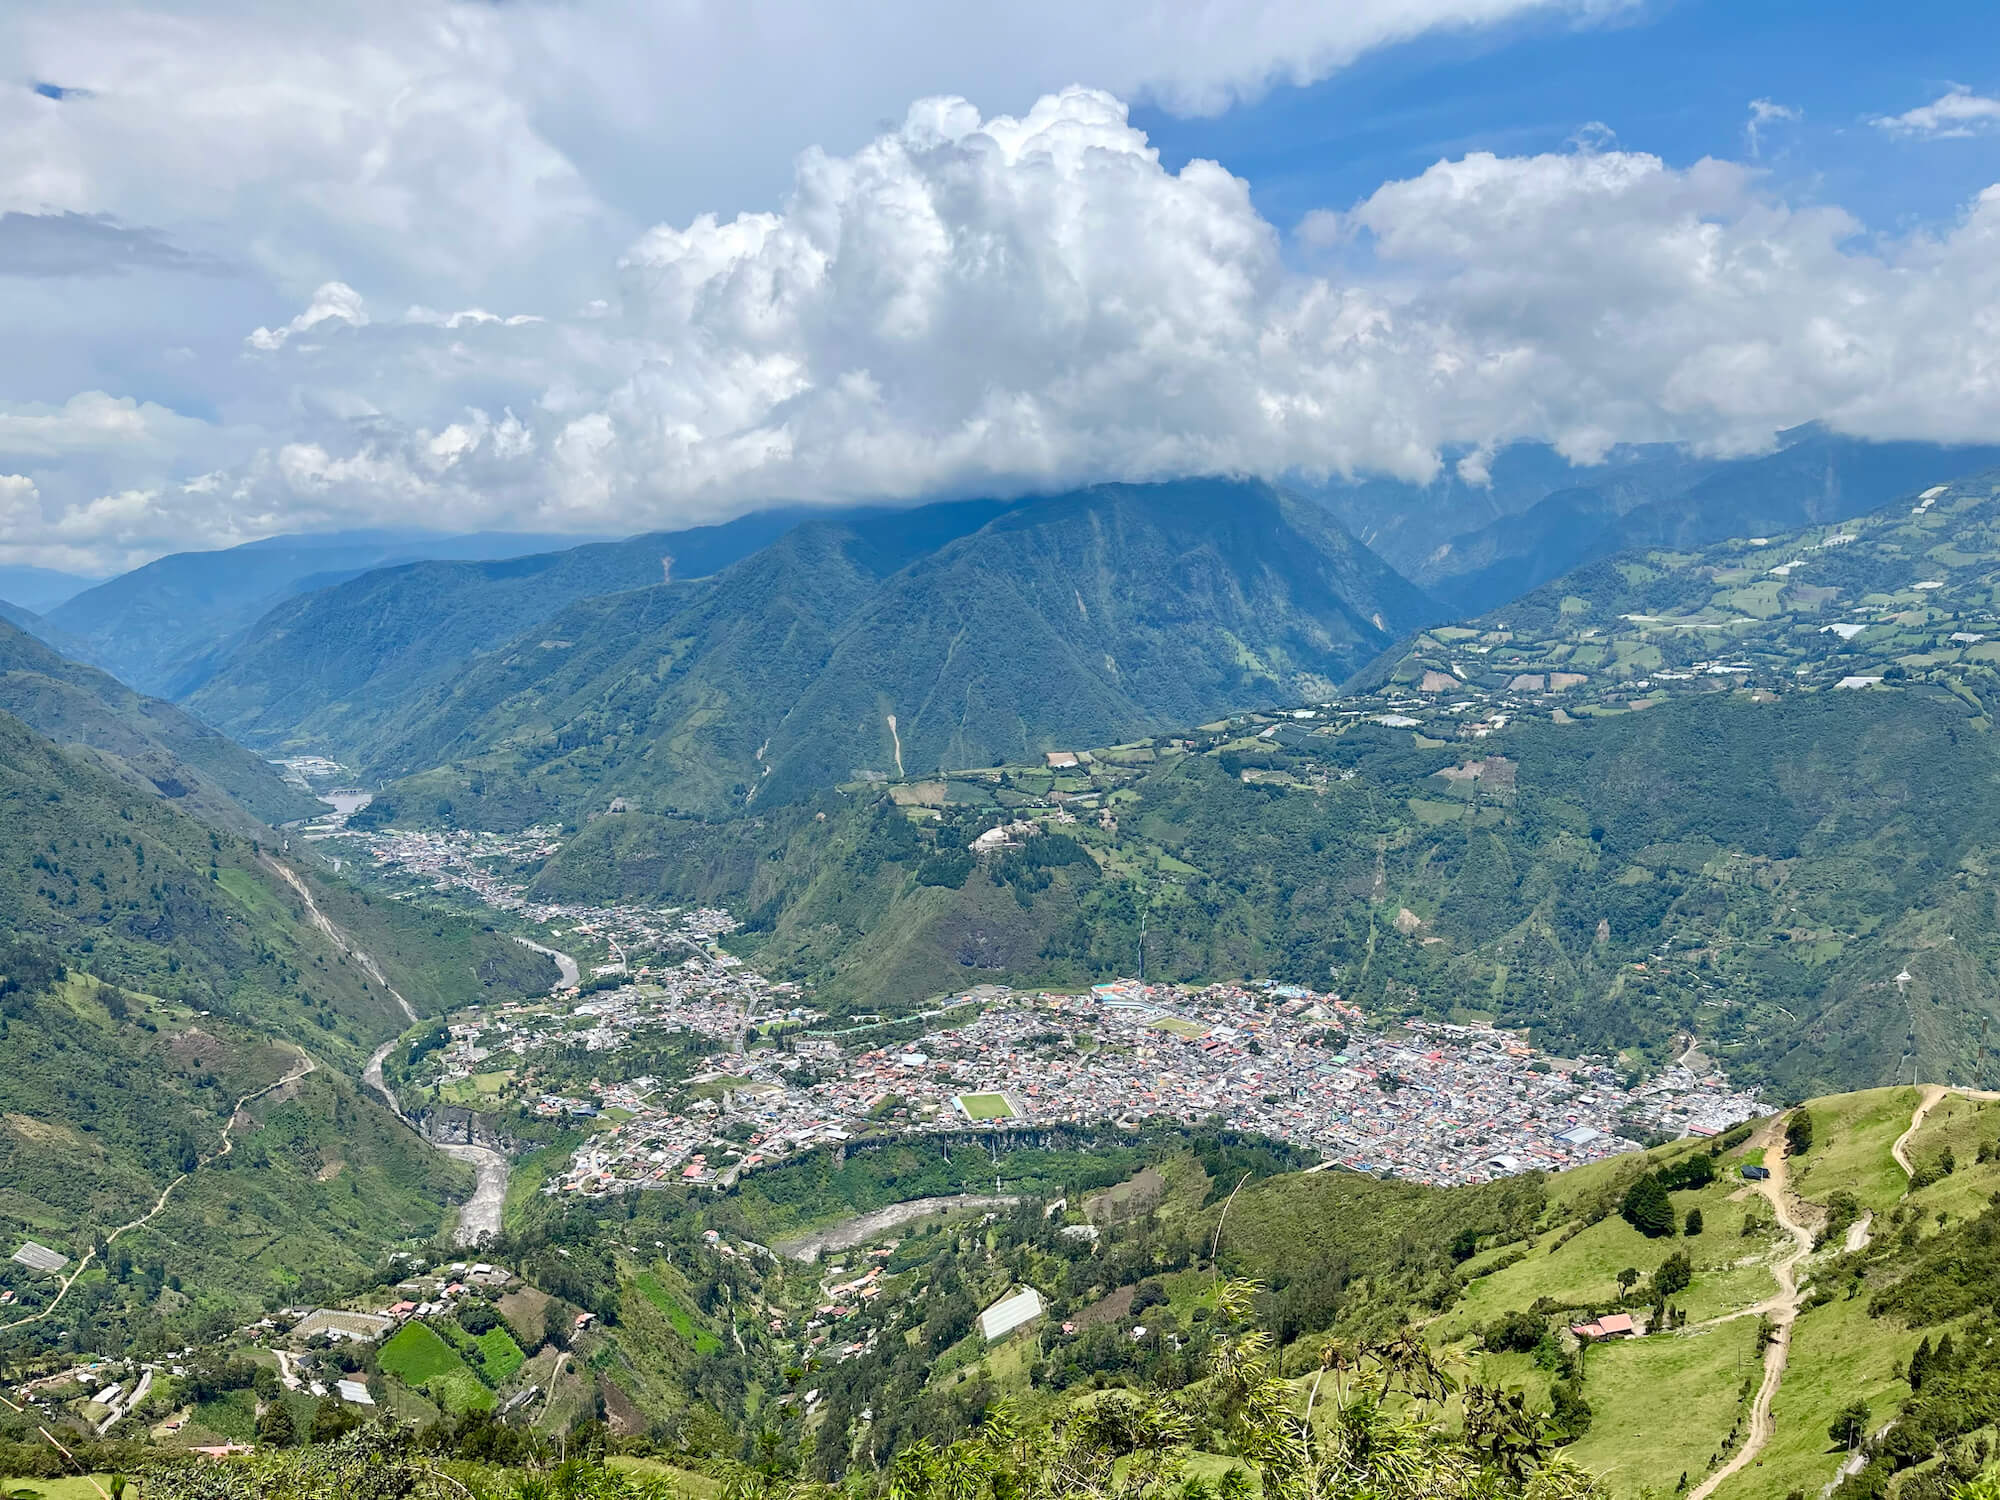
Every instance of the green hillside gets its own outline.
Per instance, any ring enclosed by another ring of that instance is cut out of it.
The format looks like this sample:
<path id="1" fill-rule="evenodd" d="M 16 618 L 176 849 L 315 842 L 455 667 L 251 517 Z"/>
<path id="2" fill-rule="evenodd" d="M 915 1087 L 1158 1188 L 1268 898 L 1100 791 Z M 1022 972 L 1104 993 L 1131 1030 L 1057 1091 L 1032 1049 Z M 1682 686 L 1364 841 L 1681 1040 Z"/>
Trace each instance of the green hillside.
<path id="1" fill-rule="evenodd" d="M 1736 1076 L 1784 1098 L 1917 1076 L 2000 1082 L 1979 1043 L 2000 992 L 2000 927 L 1978 877 L 2000 857 L 2000 748 L 1957 697 L 1916 686 L 1878 694 L 1713 695 L 1597 720 L 1526 719 L 1470 743 L 1437 741 L 1357 712 L 1261 718 L 1110 750 L 1071 771 L 1025 765 L 878 790 L 861 784 L 821 804 L 714 823 L 628 814 L 590 822 L 537 875 L 536 892 L 560 899 L 642 897 L 727 904 L 748 922 L 739 942 L 767 972 L 812 980 L 822 997 L 876 1010 L 982 982 L 1083 984 L 1134 970 L 1144 926 L 1147 974 L 1176 981 L 1266 975 L 1341 991 L 1375 1013 L 1494 1018 L 1561 1054 L 1595 1050 L 1663 1064 L 1693 1035 Z M 979 859 L 965 851 L 976 833 L 1012 818 L 1030 825 L 1014 850 Z"/>
<path id="2" fill-rule="evenodd" d="M 227 549 L 171 554 L 90 587 L 46 611 L 38 629 L 47 628 L 51 640 L 145 692 L 178 699 L 207 679 L 260 617 L 283 600 L 371 569 L 424 558 L 494 558 L 544 551 L 563 540 L 548 535 L 496 533 L 447 535 L 417 531 L 355 531 L 269 537 Z"/>
<path id="3" fill-rule="evenodd" d="M 350 1083 L 325 1067 L 265 1094 L 238 1114 L 235 1103 L 299 1071 L 302 1054 L 240 1023 L 74 972 L 69 979 L 8 994 L 0 1047 L 0 1234 L 11 1248 L 29 1237 L 79 1262 L 105 1236 L 148 1215 L 173 1188 L 158 1214 L 103 1248 L 60 1305 L 61 1320 L 21 1331 L 32 1346 L 51 1342 L 63 1328 L 85 1348 L 157 1350 L 212 1336 L 276 1301 L 324 1296 L 368 1269 L 386 1247 L 437 1234 L 470 1188 L 470 1173 L 437 1154 Z M 0 1324 L 47 1307 L 57 1288 L 49 1278 L 11 1266 L 1 1277 L 21 1299 Z M 215 1155 L 233 1113 L 229 1154 Z"/>
<path id="4" fill-rule="evenodd" d="M 594 811 L 618 798 L 651 811 L 708 810 L 797 800 L 847 777 L 985 764 L 1310 692 L 1322 693 L 1428 608 L 1422 597 L 1317 511 L 1259 485 L 1195 482 L 1149 487 L 1111 486 L 1014 505 L 941 507 L 861 521 L 808 523 L 712 579 L 586 600 L 410 703 L 364 758 L 378 772 L 405 776 L 375 816 L 443 817 L 490 828 Z"/>
<path id="5" fill-rule="evenodd" d="M 2000 655 L 2000 613 L 1992 592 L 2000 580 L 2000 474 L 1988 473 L 1918 491 L 1866 516 L 1788 533 L 1748 537 L 1684 551 L 1644 550 L 1592 565 L 1464 625 L 1430 630 L 1359 678 L 1354 686 L 1383 689 L 1426 725 L 1467 699 L 1483 711 L 1599 713 L 1645 708 L 1664 699 L 1746 685 L 1770 691 L 1869 685 L 1868 678 L 1935 686 L 1959 695 L 1984 721 Z"/>
<path id="6" fill-rule="evenodd" d="M 2000 1412 L 1990 1280 L 2000 1229 L 2000 1101 L 1904 1087 L 1812 1100 L 1809 1144 L 1787 1144 L 1795 1114 L 1545 1177 L 1531 1175 L 1473 1188 L 1434 1189 L 1334 1172 L 1253 1174 L 1248 1182 L 1222 1152 L 1164 1156 L 1116 1193 L 1073 1199 L 1052 1223 L 1032 1208 L 987 1231 L 942 1225 L 906 1234 L 884 1263 L 890 1291 L 916 1304 L 864 1316 L 912 1333 L 819 1377 L 826 1403 L 812 1470 L 837 1478 L 847 1450 L 826 1436 L 870 1410 L 863 1456 L 885 1467 L 916 1441 L 946 1441 L 1002 1402 L 1089 1404 L 1104 1392 L 1190 1389 L 1197 1403 L 1214 1395 L 1206 1354 L 1225 1334 L 1222 1277 L 1252 1278 L 1254 1323 L 1266 1332 L 1295 1403 L 1330 1379 L 1334 1402 L 1355 1400 L 1425 1351 L 1449 1384 L 1441 1415 L 1449 1428 L 1485 1421 L 1470 1398 L 1517 1393 L 1540 1438 L 1613 1497 L 1687 1492 L 1759 1500 L 1833 1486 L 1854 1454 L 1845 1496 L 1946 1496 L 1987 1461 L 1976 1439 Z M 989 1345 L 950 1317 L 1023 1283 L 1039 1289 L 1049 1310 L 1032 1334 Z M 1622 1315 L 1638 1330 L 1580 1339 L 1570 1329 Z M 1665 1204 L 1657 1220 L 1632 1208 L 1644 1188 Z M 1086 1250 L 1060 1230 L 1087 1221 L 1097 1234 Z M 1219 1432 L 1210 1441 L 1223 1463 L 1244 1450 Z"/>
<path id="7" fill-rule="evenodd" d="M 803 519 L 802 511 L 757 512 L 724 525 L 654 534 L 495 561 L 428 561 L 376 568 L 355 578 L 288 599 L 266 613 L 211 677 L 186 699 L 188 708 L 245 742 L 357 758 L 404 701 L 426 686 L 450 681 L 468 660 L 508 645 L 524 631 L 583 598 L 711 574 L 769 543 Z"/>
<path id="8" fill-rule="evenodd" d="M 1866 514 L 1901 495 L 1990 468 L 2000 460 L 2000 447 L 1866 442 L 1810 427 L 1785 434 L 1785 443 L 1771 455 L 1724 462 L 1701 462 L 1677 451 L 1642 450 L 1627 461 L 1612 460 L 1600 469 L 1573 470 L 1532 505 L 1469 530 L 1409 561 L 1406 572 L 1454 609 L 1469 615 L 1492 609 L 1602 558 L 1643 548 L 1693 549 L 1735 537 L 1786 532 Z"/>
<path id="9" fill-rule="evenodd" d="M 10 834 L 0 850 L 0 931 L 31 941 L 102 980 L 241 1021 L 344 1062 L 408 1024 L 397 1004 L 379 984 L 324 937 L 284 869 L 314 893 L 317 906 L 378 959 L 391 983 L 421 1012 L 436 1013 L 473 999 L 488 985 L 533 994 L 554 974 L 546 959 L 458 917 L 381 901 L 282 861 L 269 846 L 212 830 L 38 737 L 15 719 L 0 715 L 0 799 Z"/>
<path id="10" fill-rule="evenodd" d="M 1712 1140 L 1686 1140 L 1561 1173 L 1444 1190 L 1333 1171 L 1298 1172 L 1253 1141 L 1139 1131 L 1106 1152 L 1025 1149 L 1001 1160 L 1026 1201 L 993 1213 L 963 1210 L 878 1228 L 838 1260 L 805 1266 L 761 1249 L 757 1228 L 842 1197 L 861 1204 L 934 1189 L 955 1170 L 910 1147 L 795 1161 L 724 1197 L 672 1189 L 599 1204 L 537 1202 L 519 1232 L 492 1252 L 520 1274 L 507 1295 L 407 1326 L 383 1345 L 340 1355 L 407 1426 L 367 1424 L 369 1458 L 327 1439 L 196 1472 L 136 1454 L 152 1493 L 212 1496 L 275 1492 L 330 1496 L 365 1471 L 384 1494 L 443 1471 L 471 1494 L 509 1494 L 533 1470 L 580 1493 L 629 1496 L 628 1480 L 666 1473 L 684 1494 L 766 1482 L 794 1495 L 908 1493 L 931 1453 L 948 1452 L 990 1478 L 1036 1474 L 1043 1445 L 1115 1473 L 1143 1463 L 1240 1494 L 1285 1492 L 1300 1446 L 1344 1466 L 1384 1465 L 1368 1494 L 1631 1498 L 1674 1493 L 1765 1500 L 1837 1486 L 1840 1499 L 1946 1500 L 1990 1458 L 1978 1439 L 1999 1413 L 1991 1287 L 2000 1221 L 2000 1100 L 1925 1087 L 1836 1095 Z M 257 1344 L 223 1330 L 192 1360 L 221 1386 L 252 1381 Z M 1035 1288 L 1044 1312 L 1020 1331 L 989 1341 L 976 1326 L 979 1310 L 1020 1287 Z M 317 1160 L 278 1106 L 244 1142 Z M 29 1447 L 0 1412 L 0 1454 Z M 502 1422 L 493 1413 L 532 1387 L 524 1415 Z M 99 1320 L 84 1339 L 128 1336 Z"/>
<path id="11" fill-rule="evenodd" d="M 0 620 L 0 708 L 57 742 L 89 749 L 112 771 L 150 794 L 176 801 L 198 817 L 249 832 L 260 822 L 274 824 L 315 814 L 323 805 L 286 784 L 269 764 L 167 702 L 137 694 L 101 670 L 68 660 L 12 624 Z"/>
<path id="12" fill-rule="evenodd" d="M 431 1014 L 488 994 L 535 994 L 554 973 L 544 958 L 458 917 L 380 900 L 281 862 L 270 848 L 210 828 L 0 715 L 0 972 L 0 1236 L 33 1236 L 77 1258 L 97 1234 L 137 1218 L 177 1174 L 213 1151 L 236 1103 L 311 1061 L 316 1070 L 255 1104 L 228 1157 L 200 1171 L 126 1250 L 177 1275 L 196 1304 L 217 1297 L 231 1312 L 308 1277 L 353 1274 L 393 1241 L 436 1231 L 461 1176 L 340 1076 L 408 1023 L 401 1006 L 352 954 L 359 946 L 411 1005 Z M 79 1302 L 80 1312 L 143 1322 L 187 1309 L 162 1293 L 156 1276 L 142 1300 L 129 1284 Z M 287 869 L 344 937 L 335 945 L 316 924 Z"/>

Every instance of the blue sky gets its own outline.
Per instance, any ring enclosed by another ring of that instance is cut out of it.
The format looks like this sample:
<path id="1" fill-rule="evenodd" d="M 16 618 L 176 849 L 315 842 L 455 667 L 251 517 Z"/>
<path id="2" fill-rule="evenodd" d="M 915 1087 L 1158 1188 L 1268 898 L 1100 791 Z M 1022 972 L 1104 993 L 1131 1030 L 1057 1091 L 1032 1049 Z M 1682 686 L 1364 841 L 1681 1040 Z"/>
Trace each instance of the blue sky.
<path id="1" fill-rule="evenodd" d="M 1798 122 L 1774 121 L 1761 129 L 1762 159 L 1776 180 L 1801 195 L 1842 204 L 1875 229 L 1952 215 L 2000 173 L 2000 137 L 1932 141 L 1896 140 L 1865 122 L 1927 103 L 1955 82 L 1989 95 L 2000 92 L 2000 18 L 1992 5 L 1953 0 L 1906 4 L 1769 0 L 1660 0 L 1593 25 L 1545 15 L 1478 32 L 1436 35 L 1381 51 L 1312 86 L 1278 88 L 1260 101 L 1211 118 L 1184 118 L 1143 105 L 1133 114 L 1174 169 L 1193 156 L 1217 159 L 1251 182 L 1259 209 L 1280 226 L 1294 224 L 1313 208 L 1349 206 L 1387 180 L 1414 176 L 1439 159 L 1481 150 L 1507 155 L 1560 151 L 1589 122 L 1606 124 L 1620 146 L 1685 165 L 1704 156 L 1744 158 L 1751 101 L 1762 98 L 1802 113 Z"/>

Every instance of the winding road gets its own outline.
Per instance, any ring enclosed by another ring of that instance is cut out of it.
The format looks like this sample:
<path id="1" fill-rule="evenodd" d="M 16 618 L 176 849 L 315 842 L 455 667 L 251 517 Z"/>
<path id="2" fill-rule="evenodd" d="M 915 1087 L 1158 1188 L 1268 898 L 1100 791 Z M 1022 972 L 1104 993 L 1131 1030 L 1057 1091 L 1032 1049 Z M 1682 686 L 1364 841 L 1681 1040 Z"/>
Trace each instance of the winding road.
<path id="1" fill-rule="evenodd" d="M 1909 1178 L 1915 1179 L 1916 1172 L 1906 1149 L 1933 1109 L 1948 1096 L 1988 1102 L 2000 1100 L 2000 1091 L 1982 1090 L 1951 1086 L 1924 1085 L 1908 1127 L 1891 1147 L 1891 1153 L 1897 1164 Z"/>
<path id="2" fill-rule="evenodd" d="M 437 1143 L 416 1132 L 439 1152 L 475 1168 L 476 1190 L 461 1208 L 453 1242 L 468 1247 L 500 1232 L 510 1162 L 504 1153 L 488 1147 Z M 389 982 L 378 963 L 320 910 L 307 884 L 284 863 L 267 857 L 267 864 L 299 894 L 311 922 L 343 953 L 348 956 L 395 1001 L 411 1025 L 419 1024 L 421 1018 L 413 1006 Z M 391 1112 L 414 1131 L 418 1128 L 403 1112 L 383 1076 L 382 1064 L 397 1042 L 392 1038 L 372 1054 L 363 1072 L 364 1083 L 379 1095 Z M 525 944 L 555 958 L 563 975 L 572 977 L 578 969 L 573 959 L 533 943 Z"/>
<path id="3" fill-rule="evenodd" d="M 276 1081 L 238 1098 L 220 1129 L 218 1149 L 199 1159 L 194 1168 L 175 1177 L 162 1189 L 151 1209 L 140 1217 L 109 1231 L 104 1237 L 107 1248 L 122 1236 L 147 1224 L 164 1211 L 173 1192 L 201 1168 L 233 1153 L 232 1130 L 245 1108 L 251 1103 L 279 1089 L 297 1082 L 317 1070 L 317 1062 L 301 1050 L 298 1065 Z M 57 1296 L 47 1307 L 31 1315 L 0 1326 L 0 1333 L 44 1320 L 55 1313 L 71 1288 L 97 1256 L 94 1244 L 77 1262 L 73 1270 L 61 1282 Z"/>
<path id="4" fill-rule="evenodd" d="M 1766 1350 L 1763 1380 L 1753 1404 L 1750 1430 L 1740 1451 L 1724 1466 L 1690 1493 L 1689 1500 L 1706 1500 L 1726 1480 L 1754 1461 L 1771 1439 L 1774 1429 L 1772 1406 L 1782 1381 L 1789 1353 L 1790 1334 L 1804 1295 L 1796 1272 L 1813 1249 L 1812 1232 L 1792 1218 L 1786 1200 L 1788 1169 L 1781 1128 L 1785 1117 L 1779 1117 L 1766 1124 L 1752 1143 L 1764 1145 L 1770 1177 L 1754 1187 L 1772 1206 L 1775 1217 L 1794 1241 L 1794 1249 L 1773 1266 L 1779 1289 L 1774 1297 L 1750 1311 L 1770 1316 L 1775 1332 Z M 1935 1106 L 1949 1095 L 1982 1100 L 2000 1099 L 2000 1092 L 1924 1085 L 1907 1128 L 1890 1147 L 1896 1164 L 1913 1180 L 1916 1174 L 1908 1153 L 1909 1145 Z M 1874 1217 L 1870 1212 L 1849 1228 L 1843 1248 L 1851 1253 L 1867 1245 Z M 1858 1454 L 1845 1463 L 1833 1483 L 1859 1469 Z"/>
<path id="5" fill-rule="evenodd" d="M 474 1167 L 476 1178 L 474 1193 L 461 1207 L 453 1241 L 467 1248 L 500 1233 L 511 1162 L 505 1153 L 487 1146 L 433 1142 L 405 1115 L 383 1075 L 383 1062 L 398 1042 L 394 1037 L 377 1048 L 364 1067 L 363 1082 L 380 1097 L 387 1108 L 441 1154 Z M 333 942 L 358 963 L 393 998 L 413 1026 L 421 1020 L 414 1008 L 387 980 L 373 959 L 353 944 L 343 932 L 320 912 L 306 884 L 288 869 L 273 860 L 273 866 L 300 895 L 314 924 Z M 581 974 L 575 957 L 517 935 L 515 941 L 556 961 L 559 973 L 558 988 L 575 986 Z"/>
<path id="6" fill-rule="evenodd" d="M 1773 1404 L 1782 1382 L 1789 1353 L 1791 1331 L 1803 1298 L 1797 1269 L 1813 1251 L 1812 1231 L 1793 1218 L 1785 1196 L 1788 1173 L 1782 1130 L 1784 1116 L 1769 1121 L 1751 1142 L 1764 1147 L 1769 1177 L 1753 1186 L 1770 1204 L 1777 1222 L 1793 1240 L 1792 1248 L 1772 1266 L 1778 1292 L 1763 1307 L 1774 1328 L 1765 1350 L 1763 1379 L 1753 1401 L 1749 1431 L 1735 1456 L 1691 1492 L 1688 1500 L 1707 1500 L 1720 1485 L 1757 1459 L 1774 1433 Z"/>
<path id="7" fill-rule="evenodd" d="M 1922 1086 L 1919 1102 L 1913 1112 L 1909 1126 L 1891 1146 L 1892 1157 L 1907 1177 L 1914 1179 L 1915 1170 L 1907 1154 L 1907 1147 L 1931 1111 L 1950 1091 L 1939 1085 Z"/>

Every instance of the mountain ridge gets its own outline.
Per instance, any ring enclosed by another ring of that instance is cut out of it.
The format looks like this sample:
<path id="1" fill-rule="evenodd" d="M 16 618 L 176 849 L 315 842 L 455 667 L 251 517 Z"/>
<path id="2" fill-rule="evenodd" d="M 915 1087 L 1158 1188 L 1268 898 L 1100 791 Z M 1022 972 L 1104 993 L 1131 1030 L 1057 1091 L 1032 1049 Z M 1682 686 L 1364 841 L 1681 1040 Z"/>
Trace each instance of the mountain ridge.
<path id="1" fill-rule="evenodd" d="M 170 703 L 141 695 L 97 668 L 72 661 L 11 623 L 0 619 L 0 707 L 52 739 L 98 754 L 107 766 L 155 796 L 183 800 L 207 820 L 228 824 L 241 831 L 313 815 L 322 809 L 317 800 L 286 784 L 269 764 Z"/>
<path id="2" fill-rule="evenodd" d="M 585 600 L 401 710 L 400 727 L 365 759 L 376 773 L 409 779 L 415 800 L 486 799 L 470 817 L 571 815 L 619 797 L 666 807 L 711 808 L 797 798 L 854 775 L 992 762 L 1007 755 L 1092 742 L 1253 702 L 1322 690 L 1435 606 L 1318 509 L 1259 484 L 1215 480 L 1156 486 L 1111 486 L 1018 502 L 969 502 L 844 523 L 810 522 L 710 579 Z M 523 805 L 501 815 L 487 789 L 499 785 Z"/>

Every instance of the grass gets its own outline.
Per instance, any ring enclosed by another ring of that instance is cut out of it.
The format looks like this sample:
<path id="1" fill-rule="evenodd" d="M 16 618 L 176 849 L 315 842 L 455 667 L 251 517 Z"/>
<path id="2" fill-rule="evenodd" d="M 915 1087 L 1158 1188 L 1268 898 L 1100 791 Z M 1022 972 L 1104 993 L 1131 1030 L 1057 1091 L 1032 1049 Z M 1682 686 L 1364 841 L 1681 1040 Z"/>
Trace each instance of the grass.
<path id="1" fill-rule="evenodd" d="M 426 1324 L 411 1321 L 382 1346 L 378 1359 L 382 1370 L 453 1413 L 489 1409 L 495 1402 L 492 1390 L 445 1339 Z M 462 1335 L 465 1345 L 475 1353 L 488 1377 L 497 1385 L 518 1370 L 526 1357 L 503 1325 L 477 1337 Z"/>
<path id="2" fill-rule="evenodd" d="M 1649 1240 L 1613 1212 L 1553 1250 L 1561 1230 L 1543 1233 L 1520 1260 L 1472 1280 L 1458 1304 L 1435 1324 L 1436 1335 L 1447 1342 L 1467 1337 L 1504 1311 L 1528 1307 L 1544 1295 L 1567 1304 L 1598 1304 L 1607 1309 L 1619 1302 L 1617 1272 L 1629 1266 L 1647 1277 L 1669 1254 L 1684 1250 L 1694 1263 L 1694 1283 L 1671 1300 L 1695 1323 L 1738 1311 L 1771 1295 L 1775 1286 L 1768 1257 L 1774 1241 L 1767 1236 L 1744 1237 L 1740 1232 L 1747 1216 L 1760 1207 L 1759 1201 L 1740 1195 L 1741 1185 L 1728 1173 L 1705 1190 L 1672 1194 L 1677 1219 L 1684 1220 L 1689 1208 L 1701 1208 L 1705 1232 L 1692 1238 L 1681 1235 Z M 1554 1181 L 1571 1203 L 1616 1181 L 1607 1162 L 1576 1170 L 1580 1183 L 1570 1183 L 1568 1172 Z M 1503 1246 L 1467 1262 L 1469 1270 L 1519 1252 L 1519 1246 Z M 1656 1161 L 1686 1153 L 1670 1149 L 1655 1153 Z"/>
<path id="3" fill-rule="evenodd" d="M 648 1301 L 664 1315 L 677 1335 L 702 1355 L 717 1353 L 723 1348 L 720 1339 L 698 1323 L 694 1315 L 680 1298 L 666 1288 L 652 1271 L 646 1270 L 635 1274 L 634 1285 Z"/>
<path id="4" fill-rule="evenodd" d="M 493 1392 L 479 1380 L 472 1370 L 461 1363 L 455 1370 L 434 1376 L 424 1386 L 425 1395 L 454 1414 L 475 1410 L 489 1410 L 496 1404 Z"/>
<path id="5" fill-rule="evenodd" d="M 1812 1496 L 1833 1477 L 1841 1458 L 1827 1438 L 1828 1424 L 1856 1397 L 1870 1403 L 1878 1423 L 1892 1414 L 1909 1392 L 1895 1369 L 1906 1362 L 1920 1335 L 1868 1316 L 1866 1295 L 1851 1300 L 1839 1299 L 1803 1314 L 1795 1325 L 1785 1379 L 1774 1402 L 1775 1434 L 1759 1458 L 1718 1490 L 1718 1500 L 1748 1500 L 1803 1489 Z"/>
<path id="6" fill-rule="evenodd" d="M 1745 1377 L 1759 1378 L 1761 1364 L 1755 1348 L 1756 1322 L 1743 1318 L 1708 1330 L 1595 1346 L 1588 1354 L 1584 1393 L 1594 1412 L 1590 1430 L 1567 1450 L 1568 1456 L 1600 1476 L 1612 1495 L 1636 1495 L 1642 1488 L 1667 1489 L 1684 1470 L 1692 1487 L 1708 1469 L 1721 1437 L 1733 1427 Z"/>
<path id="7" fill-rule="evenodd" d="M 505 1325 L 501 1324 L 480 1335 L 467 1337 L 467 1342 L 477 1350 L 481 1368 L 495 1386 L 502 1384 L 518 1370 L 525 1361 L 526 1356 Z"/>
<path id="8" fill-rule="evenodd" d="M 423 1388 L 432 1378 L 465 1368 L 462 1359 L 437 1333 L 424 1323 L 413 1321 L 406 1324 L 382 1346 L 378 1359 L 382 1370 L 415 1388 Z"/>
<path id="9" fill-rule="evenodd" d="M 1907 1127 L 1920 1097 L 1918 1090 L 1905 1086 L 1869 1090 L 1828 1099 L 1812 1107 L 1815 1141 L 1809 1154 L 1791 1161 L 1792 1187 L 1801 1197 L 1820 1202 L 1834 1190 L 1846 1188 L 1865 1206 L 1882 1214 L 1903 1197 L 1908 1181 L 1890 1154 L 1891 1146 Z"/>
<path id="10" fill-rule="evenodd" d="M 711 1476 L 682 1468 L 678 1468 L 656 1459 L 636 1457 L 614 1456 L 606 1458 L 606 1467 L 624 1474 L 668 1479 L 679 1493 L 689 1500 L 717 1500 L 721 1492 L 721 1482 Z"/>
<path id="11" fill-rule="evenodd" d="M 20 1480 L 20 1485 L 47 1500 L 101 1500 L 102 1494 L 109 1489 L 109 1475 L 100 1473 L 92 1476 L 69 1476 L 51 1479 Z"/>
<path id="12" fill-rule="evenodd" d="M 1510 1309 L 1527 1307 L 1545 1295 L 1568 1303 L 1600 1300 L 1608 1306 L 1617 1302 L 1619 1294 L 1616 1278 L 1621 1268 L 1632 1267 L 1646 1275 L 1672 1251 L 1685 1245 L 1695 1254 L 1708 1234 L 1694 1241 L 1674 1239 L 1649 1240 L 1614 1214 L 1578 1234 L 1558 1251 L 1550 1252 L 1556 1232 L 1542 1236 L 1524 1259 L 1471 1283 L 1461 1301 L 1437 1325 L 1445 1337 L 1456 1337 Z"/>
<path id="13" fill-rule="evenodd" d="M 1011 1118 L 1014 1112 L 1003 1094 L 995 1093 L 961 1095 L 959 1101 L 969 1118 L 976 1121 L 997 1120 Z"/>

